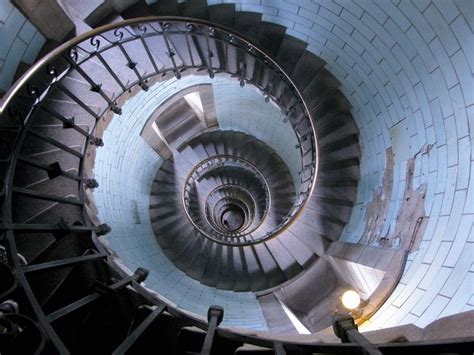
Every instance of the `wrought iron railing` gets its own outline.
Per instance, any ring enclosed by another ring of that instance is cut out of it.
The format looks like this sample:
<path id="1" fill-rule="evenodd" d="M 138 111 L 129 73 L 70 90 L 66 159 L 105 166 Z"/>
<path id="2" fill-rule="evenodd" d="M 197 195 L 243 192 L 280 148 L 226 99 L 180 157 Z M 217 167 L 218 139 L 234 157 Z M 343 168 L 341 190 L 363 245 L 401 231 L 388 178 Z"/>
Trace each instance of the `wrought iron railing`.
<path id="1" fill-rule="evenodd" d="M 253 164 L 245 159 L 234 156 L 220 155 L 212 156 L 202 161 L 193 168 L 186 179 L 183 190 L 183 203 L 186 214 L 193 225 L 206 237 L 221 244 L 230 245 L 248 245 L 262 242 L 271 236 L 271 231 L 258 231 L 258 228 L 253 228 L 249 230 L 233 232 L 229 232 L 217 231 L 212 227 L 212 223 L 205 225 L 199 222 L 204 221 L 202 214 L 194 212 L 191 208 L 191 202 L 198 197 L 193 195 L 197 183 L 207 175 L 216 170 L 234 168 L 241 169 L 245 172 L 253 176 L 258 183 L 266 201 L 264 202 L 265 210 L 264 214 L 259 224 L 264 220 L 267 213 L 271 208 L 272 203 L 270 189 L 263 173 Z"/>
<path id="2" fill-rule="evenodd" d="M 250 233 L 259 226 L 264 219 L 268 210 L 265 205 L 262 212 L 260 205 L 262 201 L 257 202 L 246 186 L 239 184 L 231 183 L 233 184 L 226 184 L 215 187 L 208 195 L 204 203 L 204 213 L 205 219 L 210 226 L 218 233 L 227 234 L 232 237 L 239 235 L 242 232 Z M 221 216 L 224 210 L 233 205 L 240 207 L 244 214 L 244 220 L 238 232 L 231 232 L 226 228 L 221 225 L 218 217 Z"/>
<path id="3" fill-rule="evenodd" d="M 200 74 L 204 72 L 211 77 L 219 73 L 226 73 L 239 80 L 242 86 L 248 83 L 258 87 L 268 99 L 275 100 L 286 113 L 286 119 L 293 125 L 302 159 L 300 192 L 298 196 L 300 203 L 308 198 L 314 185 L 317 167 L 317 154 L 313 125 L 300 94 L 284 71 L 263 52 L 241 37 L 224 29 L 202 21 L 179 18 L 142 18 L 107 25 L 79 36 L 61 45 L 33 65 L 8 91 L 0 102 L 0 126 L 1 138 L 0 173 L 2 214 L 0 227 L 2 243 L 6 245 L 9 265 L 13 270 L 18 284 L 25 293 L 35 316 L 46 336 L 62 354 L 68 352 L 51 324 L 56 318 L 75 310 L 72 305 L 63 309 L 61 314 L 46 315 L 36 298 L 26 276 L 29 273 L 93 262 L 105 262 L 109 267 L 113 266 L 107 252 L 97 244 L 97 249 L 75 257 L 32 265 L 24 265 L 18 255 L 15 239 L 15 233 L 80 233 L 90 235 L 100 235 L 110 231 L 107 225 L 92 225 L 86 206 L 89 202 L 87 189 L 97 187 L 97 182 L 92 178 L 90 166 L 86 163 L 104 143 L 96 129 L 101 121 L 111 112 L 120 115 L 122 102 L 136 86 L 146 91 L 153 81 L 174 77 L 179 78 L 188 73 Z M 19 196 L 79 209 L 82 213 L 84 225 L 69 225 L 57 213 L 58 223 L 36 224 L 14 219 L 13 208 L 22 208 L 17 201 Z M 52 180 L 59 177 L 72 181 L 72 186 L 66 198 L 15 184 L 15 179 L 21 172 L 20 164 L 32 167 L 46 174 Z M 57 162 L 49 163 L 23 156 L 21 152 L 30 134 L 77 159 L 77 164 L 66 170 Z M 39 132 L 34 128 L 42 114 L 52 117 L 66 129 L 73 130 L 82 137 L 81 149 L 72 149 L 55 137 Z M 84 117 L 72 116 L 70 112 L 58 110 L 47 103 L 53 92 L 58 93 L 81 109 Z M 94 106 L 89 106 L 84 93 L 71 90 L 65 80 L 73 75 L 90 86 L 89 94 L 94 96 Z M 250 68 L 266 71 L 265 80 L 259 82 L 252 75 Z M 100 72 L 89 70 L 94 65 L 101 67 Z M 235 64 L 225 59 L 236 58 Z M 94 296 L 83 303 L 93 302 Z M 137 55 L 137 48 L 145 55 Z M 182 47 L 175 46 L 178 41 Z M 79 122 L 83 117 L 86 122 Z"/>
<path id="4" fill-rule="evenodd" d="M 95 129 L 102 118 L 110 111 L 120 115 L 121 99 L 137 85 L 146 91 L 151 81 L 172 76 L 180 78 L 185 71 L 204 71 L 212 77 L 220 71 L 231 73 L 244 85 L 248 82 L 258 86 L 271 99 L 278 101 L 278 94 L 287 90 L 291 93 L 280 106 L 285 108 L 299 141 L 298 148 L 303 159 L 301 174 L 301 187 L 292 220 L 297 217 L 312 191 L 317 171 L 317 154 L 313 127 L 301 95 L 281 68 L 264 53 L 242 38 L 219 27 L 202 21 L 172 18 L 143 18 L 116 23 L 99 28 L 66 42 L 36 63 L 5 95 L 0 103 L 0 125 L 1 139 L 0 172 L 2 212 L 0 230 L 1 243 L 6 246 L 8 272 L 3 273 L 2 283 L 8 283 L 0 294 L 2 302 L 14 292 L 22 292 L 34 319 L 30 322 L 27 318 L 5 316 L 3 308 L 1 317 L 2 337 L 10 334 L 11 325 L 28 324 L 39 328 L 36 354 L 42 351 L 46 340 L 59 354 L 68 354 L 69 351 L 51 323 L 101 298 L 101 293 L 94 292 L 47 315 L 38 301 L 26 276 L 31 273 L 96 262 L 106 266 L 118 281 L 108 286 L 112 291 L 119 289 L 139 295 L 142 303 L 151 307 L 149 316 L 130 334 L 123 339 L 115 352 L 123 353 L 133 345 L 156 318 L 166 310 L 175 316 L 203 329 L 209 328 L 205 319 L 195 317 L 161 301 L 141 285 L 147 273 L 138 269 L 132 277 L 119 268 L 97 237 L 109 231 L 106 225 L 94 226 L 88 217 L 85 205 L 87 201 L 86 190 L 97 186 L 97 182 L 90 178 L 86 160 L 96 147 L 103 144 Z M 15 236 L 19 232 L 32 234 L 45 233 L 79 233 L 92 238 L 95 248 L 75 257 L 28 265 L 18 253 Z M 15 196 L 27 196 L 32 199 L 47 200 L 63 206 L 77 206 L 83 213 L 85 225 L 69 225 L 59 217 L 58 223 L 46 224 L 21 223 L 15 220 L 12 211 Z M 217 335 L 229 340 L 264 346 L 282 355 L 286 351 L 319 352 L 348 352 L 361 353 L 366 350 L 366 344 L 352 343 L 345 344 L 307 343 L 292 341 L 276 341 L 263 337 L 240 334 L 228 329 L 217 329 Z M 61 197 L 14 185 L 15 174 L 19 173 L 18 164 L 25 164 L 44 171 L 51 180 L 60 176 L 73 182 L 76 188 L 71 191 L 72 197 Z M 66 151 L 80 160 L 75 167 L 66 171 L 58 164 L 47 164 L 21 156 L 21 150 L 28 134 L 33 134 L 60 150 Z M 39 136 L 33 125 L 40 113 L 52 116 L 67 129 L 71 129 L 83 136 L 84 141 L 80 151 L 70 149 L 53 137 Z M 380 350 L 394 353 L 405 350 L 427 351 L 431 350 L 472 351 L 473 340 L 458 340 L 435 343 L 376 344 Z M 83 109 L 93 121 L 88 127 L 77 123 L 74 118 L 44 105 L 52 90 L 58 90 Z M 90 84 L 91 91 L 103 102 L 94 109 L 61 82 L 69 73 L 75 73 Z M 210 45 L 222 43 L 225 53 L 237 53 L 246 58 L 246 64 L 235 68 L 217 66 Z M 254 84 L 247 71 L 252 62 L 270 69 L 266 85 Z M 151 71 L 142 70 L 128 47 L 132 43 L 139 43 L 150 63 Z M 87 73 L 87 63 L 99 63 L 113 84 L 108 87 Z M 160 37 L 167 57 L 166 63 L 158 63 L 147 40 Z M 173 36 L 180 36 L 186 44 L 188 62 L 176 60 L 179 56 L 173 47 Z M 115 69 L 105 54 L 112 49 L 119 50 L 126 65 Z M 199 63 L 191 50 L 190 41 L 201 41 L 206 46 Z"/>
<path id="5" fill-rule="evenodd" d="M 276 235 L 295 219 L 308 199 L 314 186 L 317 168 L 317 154 L 313 125 L 301 95 L 283 70 L 263 52 L 239 36 L 204 22 L 169 18 L 132 20 L 117 24 L 109 25 L 78 37 L 59 47 L 37 63 L 8 91 L 1 104 L 2 121 L 12 125 L 17 136 L 11 143 L 11 147 L 21 147 L 24 134 L 40 110 L 56 117 L 66 127 L 72 128 L 84 135 L 85 143 L 81 153 L 68 150 L 66 146 L 50 137 L 42 137 L 58 147 L 78 156 L 82 162 L 77 168 L 78 174 L 71 174 L 57 167 L 42 165 L 13 154 L 15 162 L 10 166 L 15 167 L 16 160 L 35 165 L 51 174 L 59 175 L 78 181 L 77 201 L 68 201 L 13 187 L 7 177 L 5 181 L 7 201 L 11 201 L 12 193 L 38 198 L 50 199 L 59 203 L 74 203 L 80 206 L 84 201 L 84 194 L 80 182 L 85 180 L 83 163 L 91 142 L 97 146 L 103 142 L 94 135 L 96 125 L 107 112 L 121 113 L 120 103 L 122 96 L 136 86 L 148 91 L 150 81 L 172 75 L 179 79 L 184 73 L 205 71 L 212 77 L 217 73 L 227 73 L 239 79 L 242 85 L 249 83 L 259 88 L 268 99 L 275 100 L 286 114 L 285 120 L 290 120 L 299 143 L 296 148 L 300 150 L 301 162 L 299 189 L 294 206 L 279 228 L 271 236 Z M 79 106 L 94 120 L 89 131 L 74 123 L 74 119 L 43 104 L 54 87 Z M 85 100 L 61 82 L 71 72 L 77 73 L 81 79 L 88 83 L 92 92 L 96 94 L 95 109 L 91 108 Z M 96 63 L 104 68 L 104 78 L 93 78 L 87 67 Z M 250 67 L 254 67 L 254 72 L 265 71 L 265 79 L 258 81 L 250 71 Z M 134 52 L 141 48 L 145 58 L 138 59 Z M 157 42 L 164 47 L 157 50 L 153 45 Z M 174 45 L 175 41 L 180 41 L 181 47 Z M 158 56 L 157 51 L 164 52 Z M 103 82 L 98 81 L 107 77 Z"/>

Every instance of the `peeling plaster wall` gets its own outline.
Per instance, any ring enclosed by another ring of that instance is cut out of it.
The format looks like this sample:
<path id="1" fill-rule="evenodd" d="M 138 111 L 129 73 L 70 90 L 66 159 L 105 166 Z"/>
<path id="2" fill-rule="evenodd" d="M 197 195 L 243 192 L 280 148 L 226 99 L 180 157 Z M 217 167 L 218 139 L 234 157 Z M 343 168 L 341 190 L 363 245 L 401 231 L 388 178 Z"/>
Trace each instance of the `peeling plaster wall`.
<path id="1" fill-rule="evenodd" d="M 384 235 L 382 232 L 387 219 L 387 214 L 393 188 L 393 174 L 394 162 L 392 149 L 390 146 L 386 151 L 386 166 L 381 186 L 373 191 L 373 196 L 371 201 L 367 204 L 365 212 L 365 229 L 362 234 L 362 236 L 358 242 L 360 244 L 372 245 L 373 244 L 380 245 L 390 231 L 388 230 Z"/>
<path id="2" fill-rule="evenodd" d="M 389 205 L 392 197 L 393 185 L 394 156 L 391 146 L 386 150 L 386 162 L 387 162 L 381 187 L 374 190 L 372 199 L 367 205 L 365 213 L 365 229 L 358 243 L 368 245 L 389 248 L 400 248 L 404 250 L 416 251 L 420 243 L 420 238 L 423 234 L 429 217 L 425 212 L 424 206 L 427 184 L 424 183 L 415 190 L 413 190 L 415 159 L 410 157 L 405 163 L 407 168 L 405 179 L 406 182 L 398 214 L 394 226 L 390 225 L 385 231 L 383 227 L 387 224 Z M 425 154 L 429 153 L 429 150 L 425 149 Z"/>

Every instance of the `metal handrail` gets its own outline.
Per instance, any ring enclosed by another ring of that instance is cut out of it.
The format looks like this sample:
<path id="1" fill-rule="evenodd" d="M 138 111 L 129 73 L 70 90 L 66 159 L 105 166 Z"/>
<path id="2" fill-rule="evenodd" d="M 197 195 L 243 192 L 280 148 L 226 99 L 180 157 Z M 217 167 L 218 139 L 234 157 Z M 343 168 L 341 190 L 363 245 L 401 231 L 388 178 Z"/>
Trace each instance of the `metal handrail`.
<path id="1" fill-rule="evenodd" d="M 254 164 L 243 158 L 227 155 L 216 155 L 203 160 L 192 169 L 187 176 L 183 188 L 182 197 L 182 201 L 186 215 L 195 228 L 203 235 L 207 238 L 221 244 L 232 246 L 242 246 L 260 243 L 267 239 L 268 232 L 261 236 L 252 234 L 254 232 L 244 233 L 238 233 L 232 236 L 222 233 L 211 233 L 203 229 L 195 220 L 189 210 L 189 204 L 191 200 L 190 191 L 195 184 L 195 182 L 200 180 L 203 176 L 212 171 L 224 167 L 240 167 L 253 173 L 261 184 L 265 194 L 266 206 L 266 210 L 261 222 L 263 222 L 272 205 L 270 189 L 264 175 Z"/>
<path id="2" fill-rule="evenodd" d="M 13 87 L 8 91 L 0 102 L 0 124 L 4 123 L 7 114 L 19 121 L 19 132 L 14 148 L 6 161 L 10 163 L 5 180 L 5 197 L 3 203 L 2 224 L 2 230 L 5 234 L 3 241 L 7 244 L 8 260 L 20 287 L 25 293 L 38 324 L 60 353 L 67 354 L 68 350 L 49 323 L 27 280 L 17 252 L 14 233 L 18 229 L 27 228 L 27 226 L 19 226 L 14 224 L 12 219 L 11 202 L 12 183 L 20 148 L 25 137 L 24 133 L 28 128 L 33 106 L 39 109 L 50 88 L 61 79 L 61 75 L 52 68 L 46 70 L 51 72 L 51 84 L 42 92 L 33 87 L 27 90 L 27 86 L 41 70 L 45 69 L 52 62 L 77 44 L 96 35 L 108 30 L 150 21 L 172 21 L 177 19 L 171 18 L 147 18 L 130 20 L 101 27 L 67 42 L 53 51 L 38 62 L 17 81 Z M 442 349 L 448 351 L 456 350 L 471 351 L 474 345 L 474 338 L 456 339 L 441 340 L 437 342 L 417 342 L 382 344 L 375 344 L 382 351 L 389 350 L 393 352 L 406 350 L 415 351 L 434 351 Z M 364 351 L 364 347 L 360 344 L 312 343 L 293 341 L 281 341 L 279 346 L 289 350 L 294 350 L 316 352 L 355 352 L 360 353 Z M 243 334 L 227 329 L 217 329 L 217 334 L 225 338 L 247 343 L 264 346 L 270 348 L 276 347 L 274 340 L 257 335 Z M 30 92 L 35 101 L 24 116 L 20 117 L 11 106 L 23 90 Z M 167 310 L 175 316 L 185 319 L 202 329 L 206 329 L 207 325 L 204 320 L 190 315 L 171 305 L 167 305 Z M 162 305 L 157 299 L 138 282 L 133 281 L 131 285 L 135 291 L 145 300 L 151 304 Z M 98 241 L 92 227 L 90 230 L 93 240 L 101 255 L 106 255 L 106 248 Z M 94 136 L 87 132 L 83 132 L 86 138 L 84 147 L 86 152 L 90 142 L 98 142 Z M 107 264 L 125 279 L 125 273 L 120 273 L 116 264 L 109 259 Z M 84 203 L 84 185 L 79 181 L 78 186 L 78 194 Z M 38 229 L 53 230 L 60 230 L 62 226 L 54 226 L 42 225 Z M 201 25 L 210 26 L 218 29 L 221 27 L 202 21 L 188 20 Z M 316 178 L 317 164 L 315 164 L 313 175 L 312 190 Z M 84 177 L 83 162 L 79 169 L 79 176 Z M 116 109 L 112 101 L 106 109 Z M 250 44 L 253 51 L 266 55 Z M 135 85 L 140 85 L 139 81 L 131 84 L 127 90 Z M 142 77 L 141 84 L 144 88 L 146 78 Z M 85 221 L 90 226 L 91 222 L 86 216 Z M 301 208 L 294 217 L 301 213 Z M 236 35 L 240 41 L 245 41 Z M 314 158 L 317 163 L 317 153 Z M 87 232 L 86 226 L 82 231 Z M 287 78 L 292 85 L 291 79 Z M 317 148 L 314 144 L 315 153 Z"/>
<path id="3" fill-rule="evenodd" d="M 256 207 L 257 209 L 257 204 L 254 198 L 250 192 L 245 186 L 233 183 L 231 184 L 226 184 L 218 186 L 211 190 L 206 198 L 204 215 L 206 220 L 209 224 L 216 232 L 220 232 L 232 237 L 242 235 L 242 233 L 247 231 L 248 227 L 252 224 L 251 222 L 254 217 Z M 237 189 L 242 191 L 240 195 L 246 196 L 250 201 L 250 206 L 254 206 L 251 210 L 248 206 L 249 202 L 245 203 L 240 197 L 239 201 L 246 207 L 247 212 L 246 216 L 246 220 L 241 229 L 238 233 L 218 231 L 210 221 L 216 214 L 215 210 L 219 204 L 224 201 L 228 197 L 224 197 L 214 203 L 214 212 L 210 212 L 209 201 L 215 194 L 221 193 L 221 190 L 229 190 L 229 189 L 233 190 Z M 254 227 L 254 229 L 259 226 L 258 225 Z M 264 214 L 267 210 L 266 208 Z"/>
<path id="4" fill-rule="evenodd" d="M 404 351 L 409 351 L 419 353 L 437 353 L 441 352 L 458 353 L 471 353 L 474 348 L 474 337 L 464 337 L 462 338 L 451 338 L 447 339 L 414 341 L 368 344 L 379 349 L 384 353 L 398 354 Z M 279 338 L 278 343 L 282 346 L 284 351 L 288 350 L 292 353 L 326 353 L 330 354 L 334 353 L 347 354 L 367 354 L 367 350 L 366 344 L 355 342 L 347 342 L 337 343 L 333 341 L 326 342 L 322 339 L 315 341 L 309 341 L 309 339 L 298 339 L 293 336 L 286 338 L 283 336 Z M 143 285 L 134 281 L 130 284 L 138 295 L 151 304 L 158 306 L 166 305 L 166 310 L 173 316 L 186 321 L 189 326 L 194 326 L 203 330 L 207 330 L 208 325 L 204 317 L 188 311 L 184 311 L 174 304 L 171 304 L 164 299 L 159 299 L 154 295 Z M 270 349 L 275 348 L 275 341 L 270 333 L 260 332 L 259 334 L 249 333 L 241 330 L 224 327 L 218 327 L 217 332 L 219 337 L 244 344 L 250 344 Z M 113 271 L 124 278 L 129 277 L 127 273 L 115 263 L 109 260 L 108 264 Z M 101 253 L 106 251 L 105 247 L 93 233 L 93 242 Z"/>
<path id="5" fill-rule="evenodd" d="M 105 107 L 98 113 L 92 111 L 72 92 L 67 93 L 96 120 L 91 131 L 87 132 L 75 125 L 74 121 L 57 113 L 49 112 L 64 123 L 64 125 L 73 128 L 85 137 L 78 169 L 77 190 L 78 202 L 82 209 L 85 223 L 90 227 L 89 233 L 93 231 L 92 223 L 88 216 L 84 205 L 87 200 L 84 183 L 86 179 L 85 158 L 91 145 L 101 145 L 102 140 L 94 135 L 99 120 L 110 110 L 118 114 L 120 110 L 118 103 L 122 96 L 137 85 L 147 91 L 147 81 L 159 75 L 173 74 L 179 79 L 183 70 L 192 69 L 202 70 L 207 68 L 211 77 L 216 70 L 212 65 L 200 66 L 192 64 L 179 66 L 173 61 L 173 67 L 158 68 L 154 62 L 156 71 L 148 73 L 137 72 L 133 63 L 129 61 L 129 67 L 137 76 L 136 80 L 123 83 L 113 71 L 108 70 L 120 87 L 120 91 L 111 96 L 102 91 L 101 87 L 83 71 L 81 65 L 93 58 L 102 61 L 101 54 L 111 48 L 119 48 L 130 59 L 123 44 L 133 41 L 141 41 L 146 48 L 144 38 L 155 35 L 161 35 L 166 39 L 169 33 L 167 23 L 185 25 L 188 30 L 175 32 L 187 35 L 211 37 L 218 42 L 223 42 L 253 56 L 268 67 L 294 94 L 297 99 L 293 107 L 288 110 L 289 116 L 298 104 L 304 114 L 302 120 L 306 120 L 309 131 L 304 134 L 297 133 L 298 140 L 310 137 L 311 148 L 304 153 L 302 144 L 298 146 L 303 157 L 310 151 L 313 164 L 310 173 L 312 181 L 305 193 L 307 201 L 313 190 L 316 179 L 318 157 L 313 124 L 308 110 L 300 93 L 289 76 L 265 53 L 243 38 L 220 26 L 199 20 L 183 18 L 165 17 L 148 17 L 128 20 L 103 26 L 67 41 L 39 60 L 8 90 L 0 101 L 0 126 L 13 124 L 15 134 L 11 152 L 5 160 L 10 164 L 3 179 L 5 187 L 2 205 L 2 228 L 6 233 L 5 241 L 8 247 L 10 264 L 14 271 L 19 284 L 25 293 L 39 322 L 49 338 L 61 353 L 67 353 L 67 349 L 49 323 L 31 288 L 18 259 L 14 233 L 18 229 L 27 228 L 27 224 L 23 225 L 15 224 L 12 217 L 13 189 L 13 181 L 23 142 L 37 112 L 45 109 L 43 104 L 53 88 L 67 90 L 60 82 L 70 71 L 75 70 L 82 75 L 84 80 L 91 84 L 91 89 L 103 98 L 106 103 Z M 154 34 L 146 33 L 146 28 L 151 28 L 153 23 L 163 28 Z M 103 34 L 113 30 L 114 40 L 107 39 Z M 52 229 L 63 227 L 54 225 L 48 226 L 44 225 L 40 228 Z M 244 83 L 249 80 L 244 76 L 239 74 L 239 79 Z M 302 203 L 300 208 L 294 215 L 295 219 L 304 207 Z M 86 58 L 82 60 L 78 59 L 81 52 Z M 130 26 L 135 26 L 137 33 L 130 30 Z M 47 195 L 34 197 L 53 198 Z M 67 202 L 64 198 L 57 203 Z M 266 88 L 259 88 L 265 92 Z"/>
<path id="6" fill-rule="evenodd" d="M 214 212 L 212 216 L 206 215 L 206 220 L 209 221 L 209 218 L 215 219 L 222 215 L 228 208 L 238 207 L 242 210 L 244 214 L 244 218 L 243 222 L 241 226 L 238 230 L 238 232 L 227 231 L 224 225 L 222 225 L 222 221 L 216 220 L 218 221 L 213 220 L 214 225 L 210 226 L 215 230 L 217 229 L 217 232 L 225 235 L 229 237 L 239 237 L 243 235 L 245 230 L 248 226 L 248 224 L 253 220 L 249 216 L 248 206 L 241 200 L 235 197 L 224 197 L 217 201 L 214 207 Z M 210 214 L 210 212 L 206 210 L 206 214 Z"/>
<path id="7" fill-rule="evenodd" d="M 74 69 L 80 68 L 80 65 L 92 57 L 96 57 L 102 60 L 101 53 L 112 47 L 117 46 L 126 54 L 123 44 L 140 39 L 145 46 L 144 38 L 158 34 L 164 36 L 169 50 L 168 35 L 175 32 L 167 32 L 171 23 L 186 24 L 187 32 L 177 32 L 183 34 L 204 35 L 207 41 L 212 37 L 217 42 L 222 41 L 241 50 L 245 49 L 246 53 L 250 54 L 273 71 L 280 80 L 291 89 L 297 101 L 286 111 L 289 116 L 298 104 L 302 108 L 303 116 L 295 126 L 299 127 L 302 121 L 306 121 L 310 130 L 296 137 L 300 142 L 297 146 L 301 152 L 301 157 L 306 156 L 309 150 L 305 152 L 301 143 L 310 137 L 313 163 L 310 170 L 310 182 L 304 191 L 298 192 L 298 201 L 280 226 L 268 237 L 274 237 L 290 226 L 298 217 L 302 211 L 314 189 L 317 173 L 318 157 L 313 124 L 309 112 L 301 94 L 291 79 L 280 66 L 261 50 L 245 39 L 223 27 L 200 20 L 169 17 L 147 17 L 123 21 L 103 26 L 74 38 L 60 46 L 44 57 L 25 73 L 7 92 L 0 102 L 0 115 L 4 115 L 16 96 L 29 84 L 42 69 L 46 69 L 52 76 L 51 85 L 43 92 L 39 92 L 36 87 L 29 91 L 37 98 L 35 104 L 39 103 L 47 94 L 52 84 L 59 82 L 61 78 L 54 67 L 49 67 L 49 65 L 67 53 L 69 57 L 68 61 Z M 104 98 L 108 102 L 108 106 L 104 113 L 109 109 L 117 111 L 116 101 L 121 95 L 135 85 L 139 85 L 145 88 L 147 80 L 158 74 L 162 74 L 172 70 L 176 76 L 180 77 L 180 71 L 189 67 L 184 66 L 178 67 L 173 59 L 173 68 L 145 75 L 141 75 L 133 68 L 139 79 L 126 86 L 119 82 L 123 90 L 118 96 L 112 99 L 100 91 L 100 85 L 97 90 Z M 306 169 L 302 160 L 303 167 L 301 171 L 301 186 L 305 186 L 308 177 L 304 177 Z M 82 61 L 78 61 L 78 49 L 90 55 Z M 113 30 L 114 39 L 107 38 L 104 33 Z M 84 44 L 88 39 L 92 48 L 87 49 L 80 46 Z M 135 33 L 129 30 L 129 26 L 134 26 L 142 33 Z M 201 33 L 192 32 L 201 25 Z M 147 28 L 152 28 L 156 33 L 147 32 Z M 154 27 L 153 23 L 162 28 L 161 30 Z M 130 36 L 124 39 L 126 31 Z M 266 88 L 260 88 L 269 95 Z M 102 47 L 101 40 L 107 44 Z M 203 65 L 195 68 L 204 69 Z"/>

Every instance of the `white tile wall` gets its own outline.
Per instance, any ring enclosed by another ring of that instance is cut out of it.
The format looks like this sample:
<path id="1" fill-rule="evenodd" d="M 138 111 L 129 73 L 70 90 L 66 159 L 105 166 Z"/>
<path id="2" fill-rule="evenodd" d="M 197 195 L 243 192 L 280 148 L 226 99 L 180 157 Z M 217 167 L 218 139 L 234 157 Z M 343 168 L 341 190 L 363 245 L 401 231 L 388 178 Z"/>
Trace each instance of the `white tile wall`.
<path id="1" fill-rule="evenodd" d="M 474 262 L 474 253 L 468 255 L 460 251 L 471 250 L 474 241 L 472 216 L 474 212 L 474 86 L 473 82 L 474 62 L 474 2 L 469 0 L 445 1 L 337 0 L 286 0 L 284 7 L 278 2 L 258 0 L 251 5 L 241 5 L 250 11 L 257 11 L 267 15 L 265 20 L 286 25 L 288 33 L 309 43 L 308 49 L 327 61 L 327 68 L 342 82 L 342 90 L 353 106 L 352 113 L 360 128 L 362 152 L 361 171 L 358 199 L 343 239 L 350 242 L 358 242 L 364 229 L 365 206 L 370 202 L 373 190 L 380 186 L 385 164 L 385 149 L 391 145 L 387 133 L 395 124 L 404 119 L 408 120 L 409 130 L 406 135 L 398 137 L 397 144 L 422 146 L 427 143 L 434 145 L 427 158 L 429 166 L 415 178 L 415 185 L 428 184 L 425 206 L 427 213 L 431 213 L 429 225 L 424 237 L 424 249 L 419 252 L 427 259 L 412 266 L 405 273 L 406 282 L 399 285 L 396 294 L 408 289 L 410 296 L 422 281 L 429 291 L 423 293 L 415 292 L 420 301 L 413 303 L 413 309 L 402 318 L 396 317 L 398 324 L 413 321 L 422 326 L 443 315 L 468 309 L 473 290 L 463 284 L 463 280 L 472 280 L 473 271 L 468 266 Z M 374 329 L 388 326 L 385 320 L 396 314 L 402 305 L 394 305 L 391 297 L 366 329 Z M 439 271 L 453 271 L 444 280 L 446 289 L 456 286 L 449 294 L 434 294 L 432 287 L 439 292 L 440 285 L 429 281 Z M 401 194 L 391 194 L 397 201 L 390 201 L 396 207 L 386 224 L 393 223 L 400 207 Z M 405 176 L 404 172 L 394 176 L 394 191 L 403 191 Z M 440 245 L 451 248 L 443 263 L 435 258 Z M 436 230 L 437 222 L 450 224 L 446 231 Z M 458 289 L 464 296 L 454 296 Z M 428 268 L 433 263 L 437 263 L 433 269 Z M 234 0 L 239 5 L 245 1 Z"/>
<path id="2" fill-rule="evenodd" d="M 155 84 L 148 92 L 142 92 L 127 102 L 121 116 L 116 115 L 103 135 L 104 147 L 98 148 L 94 174 L 100 186 L 94 192 L 100 220 L 109 224 L 113 230 L 107 237 L 107 241 L 126 267 L 132 271 L 141 266 L 151 270 L 146 285 L 182 308 L 206 316 L 209 305 L 218 304 L 225 308 L 224 325 L 259 330 L 266 330 L 267 326 L 258 301 L 252 292 L 237 292 L 218 290 L 201 284 L 197 281 L 188 277 L 173 265 L 159 247 L 152 229 L 149 214 L 149 197 L 151 185 L 162 160 L 147 144 L 140 136 L 140 131 L 154 108 L 181 89 L 212 80 L 202 77 L 187 77 L 178 81 L 173 79 L 168 82 Z M 131 206 L 136 202 L 140 223 L 136 224 Z"/>

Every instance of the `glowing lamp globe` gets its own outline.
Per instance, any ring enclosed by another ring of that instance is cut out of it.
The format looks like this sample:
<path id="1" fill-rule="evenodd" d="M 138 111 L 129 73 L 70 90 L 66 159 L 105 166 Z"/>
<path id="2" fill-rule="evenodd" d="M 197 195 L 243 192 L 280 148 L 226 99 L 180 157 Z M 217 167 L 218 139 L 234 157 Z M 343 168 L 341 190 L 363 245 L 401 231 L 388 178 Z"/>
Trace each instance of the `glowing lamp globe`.
<path id="1" fill-rule="evenodd" d="M 342 303 L 344 307 L 350 310 L 354 309 L 358 307 L 360 303 L 360 297 L 357 292 L 356 292 L 352 290 L 348 290 L 343 294 L 342 299 Z"/>

